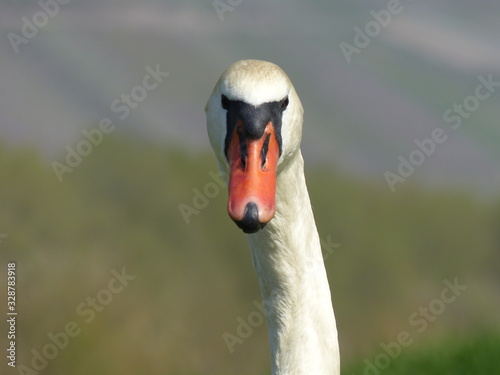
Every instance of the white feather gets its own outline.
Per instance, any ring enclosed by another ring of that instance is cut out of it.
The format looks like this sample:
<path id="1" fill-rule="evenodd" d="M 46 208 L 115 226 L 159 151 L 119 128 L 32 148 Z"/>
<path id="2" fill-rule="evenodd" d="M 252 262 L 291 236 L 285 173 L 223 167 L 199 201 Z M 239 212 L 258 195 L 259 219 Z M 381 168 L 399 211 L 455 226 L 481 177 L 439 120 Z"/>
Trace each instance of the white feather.
<path id="1" fill-rule="evenodd" d="M 229 168 L 223 151 L 226 132 L 226 114 L 221 105 L 221 94 L 233 100 L 241 100 L 256 106 L 265 102 L 281 100 L 288 95 L 289 105 L 283 113 L 282 126 L 282 154 L 278 162 L 277 174 L 276 211 L 274 218 L 259 232 L 248 235 L 254 266 L 258 276 L 267 316 L 272 360 L 272 374 L 277 375 L 340 375 L 340 360 L 336 326 L 327 277 L 323 261 L 320 243 L 308 195 L 303 169 L 303 159 L 300 151 L 303 111 L 301 103 L 288 77 L 278 66 L 268 62 L 253 60 L 242 60 L 232 65 L 225 71 L 216 85 L 206 107 L 209 138 L 218 160 L 220 169 L 227 173 Z"/>

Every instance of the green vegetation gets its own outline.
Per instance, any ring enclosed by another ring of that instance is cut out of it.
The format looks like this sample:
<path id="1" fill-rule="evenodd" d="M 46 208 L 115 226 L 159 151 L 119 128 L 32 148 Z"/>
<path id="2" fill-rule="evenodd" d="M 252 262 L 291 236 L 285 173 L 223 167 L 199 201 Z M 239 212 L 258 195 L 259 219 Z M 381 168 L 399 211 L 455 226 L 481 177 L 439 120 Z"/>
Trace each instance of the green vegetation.
<path id="1" fill-rule="evenodd" d="M 259 326 L 230 353 L 223 339 L 223 333 L 236 334 L 239 317 L 246 319 L 256 308 L 253 302 L 261 300 L 245 237 L 226 216 L 226 193 L 208 173 L 217 171 L 212 154 L 187 154 L 180 149 L 109 136 L 59 183 L 48 162 L 32 150 L 12 150 L 0 144 L 0 232 L 9 235 L 0 242 L 2 275 L 7 261 L 16 261 L 18 298 L 17 364 L 32 368 L 33 350 L 41 353 L 50 342 L 49 334 L 63 331 L 68 322 L 75 322 L 80 330 L 39 373 L 54 374 L 242 374 L 269 373 L 269 351 L 265 324 Z M 500 204 L 492 205 L 478 202 L 456 191 L 425 192 L 407 182 L 393 194 L 385 187 L 354 180 L 326 167 L 312 166 L 306 163 L 308 183 L 321 239 L 338 244 L 325 261 L 332 290 L 346 375 L 363 374 L 364 359 L 373 360 L 381 350 L 380 343 L 392 343 L 403 330 L 414 340 L 381 374 L 500 374 L 496 354 L 500 348 L 500 335 L 477 335 L 499 326 L 500 249 Z M 437 312 L 435 300 L 440 300 L 445 280 L 456 280 L 468 288 Z M 123 270 L 135 277 L 121 291 L 105 298 L 114 271 Z M 186 223 L 179 208 L 181 203 L 194 208 Z M 83 304 L 95 312 L 92 320 L 77 308 Z M 434 312 L 427 319 L 420 309 L 434 306 Z M 411 319 L 412 313 L 425 320 L 425 327 Z M 211 196 L 193 203 L 198 191 Z M 0 301 L 5 301 L 5 290 L 0 290 Z M 87 298 L 98 297 L 94 305 Z M 9 368 L 7 374 L 18 372 Z"/>
<path id="2" fill-rule="evenodd" d="M 383 369 L 375 370 L 366 362 L 360 363 L 350 366 L 346 366 L 343 372 L 344 375 L 363 374 L 372 374 L 397 375 L 401 374 L 410 375 L 483 375 L 500 374 L 500 362 L 497 357 L 500 352 L 500 335 L 493 335 L 489 332 L 468 340 L 444 340 L 424 348 L 410 349 L 393 360 Z"/>

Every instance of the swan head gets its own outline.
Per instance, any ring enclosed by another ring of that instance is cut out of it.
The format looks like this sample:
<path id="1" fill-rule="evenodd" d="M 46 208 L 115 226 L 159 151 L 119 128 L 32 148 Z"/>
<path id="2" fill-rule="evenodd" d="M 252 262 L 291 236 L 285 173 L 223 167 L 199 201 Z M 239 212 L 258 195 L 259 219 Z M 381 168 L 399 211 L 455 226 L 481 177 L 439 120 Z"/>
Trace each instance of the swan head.
<path id="1" fill-rule="evenodd" d="M 215 152 L 220 169 L 227 178 L 228 188 L 228 214 L 245 233 L 255 233 L 265 226 L 274 216 L 276 208 L 276 191 L 277 177 L 286 164 L 299 150 L 302 131 L 302 117 L 303 111 L 301 103 L 290 80 L 281 68 L 270 62 L 255 60 L 241 60 L 231 65 L 222 75 L 216 85 L 206 105 L 207 127 L 211 145 Z"/>

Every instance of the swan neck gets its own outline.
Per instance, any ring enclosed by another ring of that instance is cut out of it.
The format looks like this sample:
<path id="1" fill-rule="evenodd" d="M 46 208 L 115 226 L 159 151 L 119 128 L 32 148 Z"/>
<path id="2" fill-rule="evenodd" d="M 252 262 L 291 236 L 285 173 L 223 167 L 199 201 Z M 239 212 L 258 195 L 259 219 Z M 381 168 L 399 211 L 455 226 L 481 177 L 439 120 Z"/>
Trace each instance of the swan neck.
<path id="1" fill-rule="evenodd" d="M 318 234 L 315 223 L 304 177 L 302 156 L 299 151 L 295 158 L 278 174 L 275 217 L 260 232 L 248 236 L 255 268 L 258 276 L 267 317 L 271 350 L 273 374 L 339 374 L 339 353 L 335 320 L 331 301 L 331 297 Z"/>

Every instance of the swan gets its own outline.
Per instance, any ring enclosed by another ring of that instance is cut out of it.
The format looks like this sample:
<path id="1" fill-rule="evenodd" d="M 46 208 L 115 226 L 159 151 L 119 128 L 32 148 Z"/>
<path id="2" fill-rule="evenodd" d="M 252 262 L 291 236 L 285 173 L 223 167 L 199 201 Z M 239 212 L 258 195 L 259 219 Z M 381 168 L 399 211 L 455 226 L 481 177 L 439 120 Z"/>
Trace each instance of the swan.
<path id="1" fill-rule="evenodd" d="M 299 98 L 290 80 L 283 70 L 273 63 L 256 60 L 241 60 L 231 65 L 220 77 L 205 107 L 209 140 L 215 153 L 219 168 L 228 185 L 228 200 L 227 209 L 230 217 L 247 235 L 254 267 L 257 273 L 265 308 L 269 334 L 273 375 L 340 375 L 340 359 L 336 325 L 322 252 L 306 185 L 300 144 L 302 135 L 303 109 Z"/>

